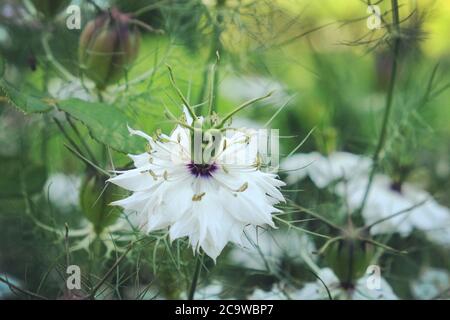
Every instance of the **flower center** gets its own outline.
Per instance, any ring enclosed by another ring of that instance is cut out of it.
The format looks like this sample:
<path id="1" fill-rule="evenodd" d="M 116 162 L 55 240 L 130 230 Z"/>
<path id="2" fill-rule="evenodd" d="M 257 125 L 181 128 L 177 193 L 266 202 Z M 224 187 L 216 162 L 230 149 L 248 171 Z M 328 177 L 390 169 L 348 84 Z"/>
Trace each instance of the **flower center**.
<path id="1" fill-rule="evenodd" d="M 192 174 L 197 177 L 210 177 L 212 172 L 213 172 L 217 169 L 217 165 L 213 163 L 211 164 L 199 164 L 191 163 L 187 165 L 188 168 L 191 173 Z"/>
<path id="2" fill-rule="evenodd" d="M 390 186 L 390 189 L 393 191 L 397 192 L 401 194 L 402 192 L 402 183 L 400 182 L 392 182 Z"/>

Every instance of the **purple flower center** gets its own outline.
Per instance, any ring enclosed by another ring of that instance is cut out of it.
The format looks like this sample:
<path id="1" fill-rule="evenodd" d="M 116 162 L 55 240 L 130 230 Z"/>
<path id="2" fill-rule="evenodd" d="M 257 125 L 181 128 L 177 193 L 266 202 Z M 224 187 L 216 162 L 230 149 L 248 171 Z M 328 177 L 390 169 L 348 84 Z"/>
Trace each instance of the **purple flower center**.
<path id="1" fill-rule="evenodd" d="M 402 194 L 402 183 L 400 182 L 392 182 L 390 186 L 390 188 L 391 190 L 399 193 Z"/>
<path id="2" fill-rule="evenodd" d="M 188 168 L 191 173 L 192 174 L 197 177 L 212 177 L 211 173 L 213 173 L 216 169 L 217 171 L 217 165 L 213 163 L 211 164 L 199 164 L 191 163 L 187 165 Z"/>

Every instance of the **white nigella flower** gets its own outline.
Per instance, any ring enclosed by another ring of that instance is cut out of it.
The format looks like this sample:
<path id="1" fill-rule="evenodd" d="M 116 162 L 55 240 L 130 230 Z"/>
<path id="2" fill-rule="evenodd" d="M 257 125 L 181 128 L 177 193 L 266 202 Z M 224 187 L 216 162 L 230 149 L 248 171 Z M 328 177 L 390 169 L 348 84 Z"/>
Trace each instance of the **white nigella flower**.
<path id="1" fill-rule="evenodd" d="M 73 209 L 78 206 L 79 202 L 79 191 L 81 184 L 81 178 L 77 176 L 71 175 L 67 175 L 60 173 L 50 175 L 45 184 L 44 189 L 51 204 L 61 211 L 69 211 Z"/>
<path id="2" fill-rule="evenodd" d="M 274 227 L 271 214 L 280 211 L 273 206 L 285 199 L 278 188 L 285 184 L 277 179 L 276 174 L 262 172 L 259 168 L 259 156 L 257 150 L 257 133 L 252 130 L 232 130 L 230 136 L 221 138 L 217 149 L 209 162 L 195 162 L 191 152 L 193 144 L 192 133 L 185 125 L 178 125 L 170 136 L 162 134 L 156 140 L 143 132 L 129 129 L 131 133 L 145 138 L 149 145 L 149 151 L 138 155 L 130 155 L 136 168 L 131 170 L 121 172 L 115 177 L 111 178 L 110 182 L 133 192 L 132 196 L 112 203 L 122 207 L 127 211 L 136 211 L 140 226 L 148 232 L 168 228 L 171 240 L 187 236 L 194 251 L 201 249 L 214 260 L 229 241 L 242 245 L 244 227 L 248 225 L 260 226 L 265 225 Z M 186 114 L 186 121 L 188 126 L 193 123 L 192 118 Z"/>
<path id="3" fill-rule="evenodd" d="M 411 284 L 411 289 L 413 294 L 416 299 L 433 299 L 438 297 L 443 298 L 450 297 L 450 293 L 445 294 L 450 286 L 450 275 L 448 270 L 432 268 L 426 268 L 421 274 L 419 278 Z"/>
<path id="4" fill-rule="evenodd" d="M 48 90 L 51 96 L 57 99 L 61 99 L 62 100 L 72 98 L 77 98 L 81 100 L 88 101 L 95 101 L 98 99 L 93 95 L 88 91 L 93 88 L 93 83 L 87 80 L 84 86 L 79 80 L 71 81 L 64 81 L 58 78 L 53 78 L 49 80 Z M 85 88 L 89 87 L 89 89 Z"/>
<path id="5" fill-rule="evenodd" d="M 390 218 L 376 225 L 371 228 L 371 234 L 380 234 L 384 233 L 397 232 L 404 236 L 410 235 L 414 228 L 425 232 L 429 239 L 440 244 L 449 245 L 450 231 L 450 213 L 449 209 L 440 205 L 425 191 L 413 185 L 406 183 L 402 184 L 401 189 L 397 190 L 393 186 L 393 182 L 389 177 L 380 174 L 375 176 L 362 214 L 367 225 L 371 224 L 381 219 Z M 365 177 L 340 183 L 336 189 L 338 194 L 344 197 L 348 206 L 352 209 L 357 209 L 360 205 L 363 198 L 368 178 Z M 392 217 L 392 215 L 406 210 L 406 212 Z"/>
<path id="6" fill-rule="evenodd" d="M 382 219 L 386 220 L 373 226 L 370 231 L 374 234 L 397 232 L 405 236 L 411 233 L 414 228 L 425 232 L 430 240 L 443 245 L 450 245 L 450 213 L 449 209 L 440 205 L 425 191 L 409 183 L 403 183 L 400 190 L 395 189 L 393 181 L 387 176 L 376 173 L 362 214 L 367 226 Z M 281 167 L 288 174 L 287 183 L 294 183 L 308 176 L 318 188 L 324 188 L 336 182 L 333 192 L 344 198 L 349 210 L 356 210 L 360 207 L 368 181 L 372 161 L 367 157 L 344 152 L 334 152 L 327 157 L 315 152 L 307 154 L 296 154 L 282 161 Z M 394 214 L 409 209 L 406 213 L 393 216 Z"/>
<path id="7" fill-rule="evenodd" d="M 392 290 L 389 284 L 382 278 L 373 280 L 367 275 L 358 280 L 354 288 L 343 288 L 340 284 L 338 279 L 332 270 L 328 268 L 323 268 L 317 273 L 322 281 L 318 280 L 305 284 L 302 288 L 298 290 L 285 286 L 283 291 L 280 289 L 280 285 L 274 285 L 271 291 L 264 291 L 260 289 L 256 289 L 248 299 L 267 300 L 284 300 L 288 299 L 301 300 L 326 300 L 331 299 L 370 300 L 397 300 L 398 298 Z M 328 288 L 330 296 L 329 296 L 326 288 Z"/>
<path id="8" fill-rule="evenodd" d="M 305 154 L 300 153 L 291 156 L 285 159 L 281 162 L 281 169 L 287 173 L 287 183 L 292 184 L 308 176 L 318 188 L 323 188 L 340 179 L 345 178 L 352 177 L 367 173 L 370 168 L 372 163 L 370 159 L 346 152 L 337 152 L 331 153 L 328 157 L 324 156 L 317 152 L 313 152 Z"/>
<path id="9" fill-rule="evenodd" d="M 332 298 L 335 299 L 371 300 L 397 300 L 398 298 L 392 290 L 389 284 L 382 278 L 380 278 L 378 283 L 372 282 L 368 274 L 357 281 L 355 287 L 350 289 L 346 289 L 341 286 L 338 279 L 332 270 L 328 268 L 325 268 L 320 271 L 318 275 L 322 281 L 318 280 L 317 281 L 305 284 L 302 289 L 295 293 L 295 298 L 301 300 L 315 300 L 330 299 L 324 285 L 325 284 L 329 291 Z"/>
<path id="10" fill-rule="evenodd" d="M 194 299 L 197 300 L 222 300 L 220 296 L 223 292 L 223 288 L 222 284 L 218 281 L 213 281 L 213 282 L 203 287 L 198 288 L 195 293 Z M 186 298 L 183 295 L 182 299 Z"/>
<path id="11" fill-rule="evenodd" d="M 83 79 L 83 83 L 78 79 L 73 79 L 68 81 L 57 78 L 52 78 L 49 82 L 48 87 L 48 91 L 51 96 L 56 99 L 63 100 L 72 98 L 76 98 L 85 101 L 94 102 L 98 102 L 99 100 L 98 94 L 96 92 L 96 87 L 95 83 L 88 79 Z M 112 86 L 107 88 L 102 97 L 105 102 L 112 103 L 116 100 L 118 92 L 121 92 L 120 88 L 113 88 Z"/>
<path id="12" fill-rule="evenodd" d="M 246 247 L 236 247 L 231 250 L 229 258 L 233 264 L 242 266 L 249 269 L 260 270 L 267 270 L 266 263 L 275 267 L 280 267 L 281 263 L 285 259 L 293 263 L 300 263 L 307 259 L 311 259 L 310 254 L 315 251 L 315 246 L 305 234 L 301 234 L 293 230 L 277 230 L 273 232 L 267 231 L 255 230 L 258 234 L 252 234 L 255 232 L 246 232 L 247 236 L 251 239 L 251 244 Z"/>
<path id="13" fill-rule="evenodd" d="M 233 101 L 238 102 L 253 99 L 262 96 L 266 93 L 272 91 L 275 93 L 263 102 L 266 105 L 273 105 L 278 106 L 287 100 L 289 97 L 281 83 L 269 78 L 258 76 L 248 76 L 240 77 L 232 76 L 224 79 L 221 84 L 221 94 Z"/>
<path id="14" fill-rule="evenodd" d="M 285 300 L 288 298 L 286 294 L 275 284 L 270 291 L 265 291 L 259 288 L 254 290 L 252 294 L 248 297 L 248 300 Z"/>

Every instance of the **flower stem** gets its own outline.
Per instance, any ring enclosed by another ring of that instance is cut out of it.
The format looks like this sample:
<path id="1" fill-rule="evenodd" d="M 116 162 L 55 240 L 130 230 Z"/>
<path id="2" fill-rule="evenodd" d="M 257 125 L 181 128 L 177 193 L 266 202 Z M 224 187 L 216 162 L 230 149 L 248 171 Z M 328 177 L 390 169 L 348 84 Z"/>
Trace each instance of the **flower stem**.
<path id="1" fill-rule="evenodd" d="M 193 276 L 190 287 L 188 296 L 188 300 L 194 300 L 195 293 L 198 281 L 198 279 L 200 274 L 201 268 L 203 261 L 203 254 L 198 254 L 197 256 L 195 268 Z"/>
<path id="2" fill-rule="evenodd" d="M 51 50 L 49 43 L 49 38 L 51 37 L 51 33 L 47 32 L 42 36 L 41 40 L 41 44 L 45 54 L 46 58 L 65 79 L 74 82 L 78 79 L 77 78 L 71 74 L 68 70 L 55 59 Z"/>
<path id="3" fill-rule="evenodd" d="M 372 158 L 373 164 L 365 191 L 364 196 L 359 209 L 358 208 L 358 213 L 363 211 L 373 182 L 374 176 L 378 168 L 380 155 L 385 143 L 390 114 L 391 112 L 395 85 L 397 73 L 398 58 L 398 54 L 400 42 L 399 33 L 399 19 L 398 0 L 391 0 L 393 23 L 394 28 L 393 30 L 395 39 L 394 40 L 392 56 L 393 54 L 393 62 L 387 96 L 386 98 L 385 109 L 383 117 L 382 127 L 376 148 Z"/>
<path id="4" fill-rule="evenodd" d="M 184 104 L 184 105 L 187 109 L 190 115 L 194 120 L 197 118 L 195 113 L 188 101 L 176 84 L 172 69 L 170 65 L 166 65 L 168 69 L 169 73 L 169 78 L 172 85 L 176 91 L 178 95 Z"/>
<path id="5" fill-rule="evenodd" d="M 264 96 L 256 98 L 255 98 L 244 103 L 237 107 L 223 118 L 219 123 L 213 127 L 216 128 L 220 129 L 225 125 L 227 121 L 237 113 L 256 102 L 263 100 L 269 97 L 274 93 L 272 92 L 270 92 Z"/>
<path id="6" fill-rule="evenodd" d="M 208 115 L 211 115 L 213 111 L 216 111 L 216 104 L 218 92 L 218 69 L 219 55 L 222 50 L 222 44 L 220 38 L 223 31 L 223 14 L 221 11 L 221 7 L 225 4 L 218 0 L 216 8 L 217 14 L 213 23 L 214 27 L 209 55 L 207 59 L 207 65 L 205 68 L 203 76 L 203 80 L 199 95 L 197 101 L 200 106 L 200 115 L 202 110 L 202 104 L 205 98 L 206 93 L 208 84 L 209 82 L 210 90 L 210 95 L 208 101 Z M 210 20 L 214 18 L 210 16 Z"/>

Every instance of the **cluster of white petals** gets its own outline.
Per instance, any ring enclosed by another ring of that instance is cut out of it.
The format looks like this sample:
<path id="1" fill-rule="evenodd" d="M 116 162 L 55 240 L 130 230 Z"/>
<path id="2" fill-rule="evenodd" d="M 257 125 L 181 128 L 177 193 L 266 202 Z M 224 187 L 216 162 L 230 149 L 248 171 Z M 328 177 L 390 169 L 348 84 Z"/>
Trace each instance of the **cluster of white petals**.
<path id="1" fill-rule="evenodd" d="M 450 297 L 450 292 L 447 291 L 450 286 L 450 273 L 448 270 L 429 267 L 426 267 L 421 273 L 418 279 L 415 280 L 411 285 L 411 290 L 414 298 L 427 300 L 441 298 L 445 299 Z"/>
<path id="2" fill-rule="evenodd" d="M 273 79 L 259 76 L 228 76 L 223 79 L 220 87 L 221 95 L 232 101 L 238 102 L 245 101 L 261 97 L 267 94 L 267 92 L 273 92 L 273 94 L 259 103 L 269 106 L 278 106 L 285 102 L 289 97 L 283 84 Z"/>
<path id="3" fill-rule="evenodd" d="M 410 183 L 403 183 L 400 190 L 393 189 L 393 182 L 388 176 L 376 173 L 362 213 L 367 226 L 382 219 L 387 219 L 371 228 L 371 233 L 376 234 L 397 232 L 404 236 L 408 235 L 415 229 L 426 232 L 428 239 L 443 245 L 450 245 L 450 210 L 436 202 L 429 193 Z M 370 158 L 345 152 L 334 152 L 327 157 L 315 152 L 307 154 L 297 154 L 284 160 L 280 167 L 288 173 L 288 183 L 294 183 L 308 176 L 315 185 L 320 188 L 332 186 L 332 191 L 343 198 L 351 210 L 356 210 L 360 207 L 368 183 L 368 179 L 372 162 Z M 403 214 L 394 215 L 403 211 Z"/>
<path id="4" fill-rule="evenodd" d="M 78 80 L 64 81 L 58 78 L 52 78 L 49 82 L 48 86 L 48 90 L 51 96 L 57 99 L 61 99 L 62 100 L 72 98 L 76 98 L 85 101 L 89 101 L 93 102 L 97 100 L 95 96 L 90 93 L 89 89 L 91 89 L 93 85 L 90 81 L 86 80 L 86 84 Z"/>
<path id="5" fill-rule="evenodd" d="M 288 261 L 293 264 L 298 264 L 303 263 L 305 259 L 311 259 L 311 253 L 315 251 L 315 245 L 305 234 L 301 234 L 295 230 L 279 230 L 269 231 L 253 230 L 256 232 L 246 232 L 250 244 L 243 247 L 236 247 L 231 250 L 229 256 L 230 261 L 233 265 L 237 265 L 248 269 L 259 270 L 266 270 L 268 266 L 275 269 L 281 267 L 283 262 Z"/>
<path id="6" fill-rule="evenodd" d="M 366 275 L 356 281 L 354 288 L 350 289 L 343 289 L 338 279 L 331 269 L 325 268 L 320 270 L 318 275 L 322 281 L 318 280 L 314 282 L 308 283 L 300 290 L 296 293 L 296 298 L 302 300 L 309 300 L 328 299 L 329 297 L 324 284 L 325 284 L 329 291 L 332 298 L 335 299 L 371 300 L 394 300 L 398 299 L 389 284 L 382 278 L 375 280 L 380 282 L 375 284 L 370 277 L 374 277 L 372 276 Z"/>
<path id="7" fill-rule="evenodd" d="M 408 235 L 415 229 L 420 230 L 426 233 L 429 239 L 445 245 L 449 245 L 450 229 L 450 210 L 436 202 L 429 193 L 411 184 L 406 183 L 402 185 L 401 191 L 394 190 L 390 178 L 384 175 L 376 175 L 371 188 L 369 192 L 366 205 L 362 213 L 367 225 L 371 224 L 381 219 L 387 219 L 381 223 L 375 225 L 371 229 L 371 234 L 378 234 L 396 232 L 404 236 Z M 350 208 L 357 209 L 361 204 L 367 184 L 367 178 L 362 178 L 346 183 L 341 183 L 337 188 L 337 193 L 344 197 Z M 436 234 L 448 235 L 445 237 L 436 237 Z M 400 212 L 402 214 L 393 215 Z"/>
<path id="8" fill-rule="evenodd" d="M 318 272 L 319 280 L 305 284 L 300 290 L 294 290 L 287 288 L 283 290 L 276 286 L 273 287 L 271 291 L 267 292 L 260 289 L 255 290 L 248 299 L 269 300 L 282 300 L 288 298 L 298 300 L 325 300 L 330 298 L 335 299 L 368 300 L 397 300 L 398 298 L 393 291 L 389 284 L 381 277 L 376 279 L 369 275 L 364 276 L 357 281 L 354 288 L 346 289 L 341 286 L 338 279 L 332 270 L 328 268 L 324 268 Z"/>
<path id="9" fill-rule="evenodd" d="M 190 130 L 178 125 L 170 136 L 162 134 L 155 139 L 140 131 L 130 130 L 132 134 L 138 135 L 146 139 L 149 145 L 148 152 L 136 155 L 129 155 L 134 161 L 135 169 L 120 172 L 109 181 L 134 193 L 131 196 L 113 203 L 122 207 L 128 212 L 135 215 L 134 221 L 148 232 L 168 228 L 171 240 L 188 236 L 192 249 L 197 251 L 201 248 L 206 254 L 215 260 L 229 241 L 242 246 L 244 228 L 249 225 L 274 227 L 272 214 L 280 211 L 273 206 L 285 200 L 278 188 L 285 184 L 274 174 L 261 171 L 258 163 L 257 132 L 253 130 L 233 130 L 229 136 L 223 137 L 213 159 L 207 164 L 195 164 L 192 158 Z M 192 119 L 187 118 L 187 123 L 192 123 Z"/>
<path id="10" fill-rule="evenodd" d="M 318 152 L 312 152 L 307 154 L 299 153 L 282 160 L 281 168 L 288 173 L 287 180 L 288 184 L 292 184 L 308 176 L 318 188 L 323 188 L 341 179 L 364 176 L 370 169 L 372 161 L 366 157 L 362 157 L 346 152 L 337 152 L 331 153 L 328 157 L 324 156 Z"/>

